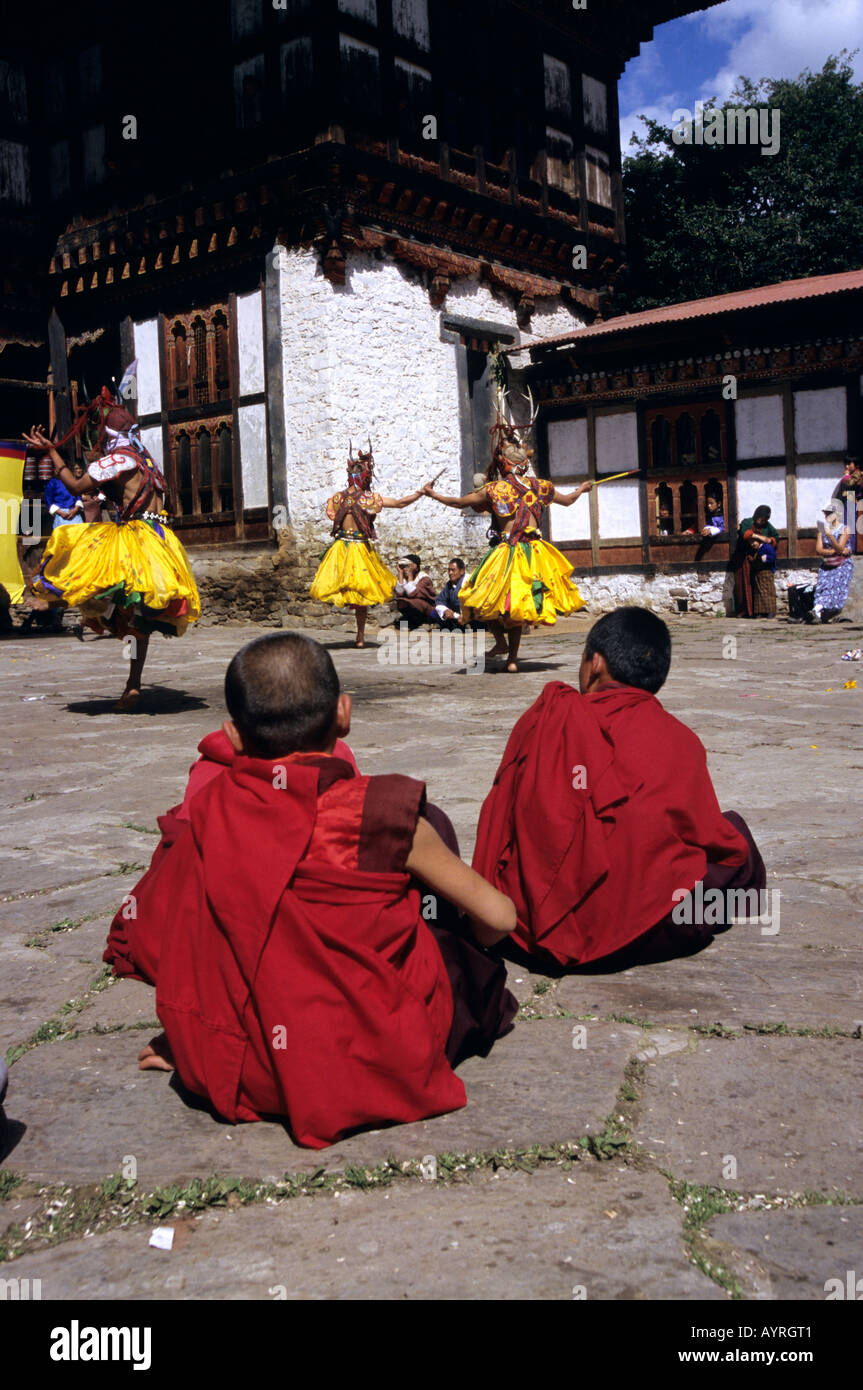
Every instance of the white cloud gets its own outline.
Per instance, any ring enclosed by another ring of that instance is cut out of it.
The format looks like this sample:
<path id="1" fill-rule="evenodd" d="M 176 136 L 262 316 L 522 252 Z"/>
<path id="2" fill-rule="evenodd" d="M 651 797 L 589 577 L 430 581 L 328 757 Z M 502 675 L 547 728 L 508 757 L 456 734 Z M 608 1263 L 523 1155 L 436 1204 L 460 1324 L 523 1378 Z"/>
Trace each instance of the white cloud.
<path id="1" fill-rule="evenodd" d="M 796 77 L 805 69 L 820 70 L 827 58 L 843 49 L 855 50 L 863 36 L 863 0 L 792 0 L 729 0 L 700 16 L 705 36 L 715 41 L 728 41 L 728 56 L 716 74 L 703 84 L 697 97 L 704 99 L 715 96 L 720 103 L 727 99 L 741 74 L 757 80 L 762 77 Z M 859 52 L 852 61 L 857 79 L 863 78 L 863 59 Z"/>
<path id="2" fill-rule="evenodd" d="M 620 115 L 621 146 L 626 156 L 633 132 L 645 134 L 642 113 L 667 125 L 675 108 L 692 109 L 695 101 L 715 98 L 720 103 L 728 99 L 741 74 L 755 80 L 765 77 L 796 77 L 806 68 L 819 71 L 828 57 L 845 49 L 852 51 L 863 41 L 863 0 L 744 0 L 730 0 L 707 11 L 694 13 L 674 22 L 684 50 L 696 49 L 702 44 L 719 49 L 717 69 L 694 88 L 667 89 L 669 75 L 664 73 L 656 44 L 647 44 L 627 72 L 630 109 Z M 863 56 L 858 52 L 851 61 L 857 81 L 863 80 Z"/>

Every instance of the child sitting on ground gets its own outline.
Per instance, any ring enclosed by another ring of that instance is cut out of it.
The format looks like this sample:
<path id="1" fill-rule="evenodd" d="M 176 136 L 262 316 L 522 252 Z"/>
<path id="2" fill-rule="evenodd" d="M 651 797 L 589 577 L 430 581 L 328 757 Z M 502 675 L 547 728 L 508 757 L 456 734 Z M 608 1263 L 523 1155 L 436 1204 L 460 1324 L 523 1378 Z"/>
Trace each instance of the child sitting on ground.
<path id="1" fill-rule="evenodd" d="M 729 924 L 710 915 L 701 923 L 676 908 L 699 884 L 723 893 L 766 888 L 764 865 L 744 820 L 734 812 L 721 813 L 707 767 L 705 751 L 696 734 L 662 708 L 655 696 L 669 674 L 672 640 L 661 618 L 639 607 L 623 607 L 599 619 L 587 636 L 579 672 L 579 690 L 560 682 L 551 682 L 514 727 L 479 822 L 473 866 L 515 901 L 519 922 L 512 940 L 530 954 L 565 967 L 586 966 L 611 970 L 694 952 L 711 942 L 714 931 Z"/>
<path id="2" fill-rule="evenodd" d="M 350 730 L 351 706 L 325 648 L 298 633 L 275 633 L 254 640 L 229 665 L 225 688 L 229 718 L 222 728 L 234 756 L 186 801 L 187 820 L 174 811 L 150 869 L 114 919 L 105 957 L 117 971 L 156 983 L 156 1010 L 165 1032 L 140 1054 L 141 1068 L 176 1069 L 183 1084 L 231 1122 L 284 1116 L 297 1143 L 321 1148 L 358 1127 L 425 1118 L 464 1106 L 465 1090 L 451 1066 L 471 1051 L 485 1053 L 511 1022 L 516 1003 L 503 986 L 503 966 L 483 953 L 514 929 L 513 903 L 460 861 L 430 822 L 454 842 L 447 819 L 425 804 L 425 784 L 399 775 L 363 777 L 334 750 Z M 465 913 L 476 945 L 439 927 L 451 905 Z M 422 899 L 415 878 L 431 890 Z"/>

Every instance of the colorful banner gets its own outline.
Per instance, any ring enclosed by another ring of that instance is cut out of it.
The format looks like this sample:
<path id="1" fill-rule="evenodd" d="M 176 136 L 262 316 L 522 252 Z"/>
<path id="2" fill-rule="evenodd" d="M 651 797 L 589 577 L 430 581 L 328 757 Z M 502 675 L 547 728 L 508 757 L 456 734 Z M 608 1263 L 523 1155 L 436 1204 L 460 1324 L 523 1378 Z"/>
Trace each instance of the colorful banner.
<path id="1" fill-rule="evenodd" d="M 0 440 L 0 585 L 8 592 L 12 604 L 21 603 L 24 592 L 24 579 L 19 562 L 17 545 L 20 512 L 23 493 L 23 471 L 27 447 L 24 443 Z"/>

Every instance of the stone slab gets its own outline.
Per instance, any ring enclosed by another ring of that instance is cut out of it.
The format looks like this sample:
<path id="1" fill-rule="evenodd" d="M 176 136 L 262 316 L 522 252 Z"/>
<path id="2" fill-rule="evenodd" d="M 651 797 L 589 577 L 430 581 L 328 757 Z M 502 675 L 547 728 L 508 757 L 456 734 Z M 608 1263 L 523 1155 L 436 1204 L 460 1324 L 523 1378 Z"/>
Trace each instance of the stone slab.
<path id="1" fill-rule="evenodd" d="M 655 1023 L 685 1025 L 719 1023 L 740 1030 L 744 1024 L 784 1023 L 789 1027 L 832 1027 L 851 1033 L 863 1020 L 863 953 L 816 945 L 809 949 L 783 938 L 782 926 L 778 937 L 752 938 L 760 930 L 755 924 L 739 924 L 716 938 L 704 951 L 688 958 L 635 967 L 629 971 L 607 975 L 570 974 L 555 988 L 555 1001 L 574 1013 L 626 1014 Z"/>
<path id="2" fill-rule="evenodd" d="M 860 1104 L 860 1074 L 863 1046 L 857 1040 L 751 1036 L 741 1039 L 701 1039 L 696 1050 L 646 1062 L 642 1101 L 634 1137 L 652 1159 L 680 1180 L 756 1193 L 846 1192 L 863 1196 L 863 1108 Z M 736 1160 L 737 1176 L 727 1176 L 729 1155 Z"/>
<path id="3" fill-rule="evenodd" d="M 18 952 L 4 951 L 0 954 L 0 1054 L 4 1054 L 10 1046 L 24 1041 L 31 1036 L 38 1026 L 57 1013 L 65 1002 L 84 993 L 97 972 L 92 964 L 66 959 L 49 959 L 42 952 L 22 947 Z"/>
<path id="4" fill-rule="evenodd" d="M 628 1058 L 635 1052 L 640 1030 L 621 1025 L 591 1024 L 585 1049 L 573 1049 L 571 1027 L 567 1021 L 545 1020 L 521 1024 L 497 1044 L 488 1059 L 470 1058 L 460 1069 L 469 1099 L 465 1109 L 423 1122 L 362 1133 L 319 1152 L 295 1146 L 282 1126 L 271 1122 L 230 1126 L 183 1099 L 167 1073 L 137 1071 L 136 1058 L 144 1037 L 141 1032 L 89 1035 L 32 1049 L 11 1068 L 7 1115 L 27 1128 L 6 1162 L 9 1168 L 33 1181 L 91 1182 L 118 1171 L 126 1154 L 137 1158 L 139 1182 L 149 1186 L 215 1173 L 274 1179 L 289 1171 L 336 1170 L 348 1163 L 371 1165 L 391 1157 L 420 1159 L 430 1153 L 496 1150 L 572 1140 L 601 1128 L 614 1103 Z"/>
<path id="5" fill-rule="evenodd" d="M 175 1248 L 166 1253 L 147 1246 L 151 1227 L 140 1225 L 22 1256 L 9 1267 L 18 1278 L 41 1278 L 43 1299 L 249 1299 L 502 1300 L 643 1300 L 723 1299 L 725 1295 L 688 1261 L 681 1235 L 682 1214 L 661 1177 L 605 1165 L 586 1163 L 530 1174 L 503 1171 L 451 1185 L 396 1184 L 387 1190 L 301 1198 L 274 1206 L 206 1214 L 175 1237 Z"/>
<path id="6" fill-rule="evenodd" d="M 154 988 L 140 981 L 118 978 L 106 989 L 93 996 L 91 1002 L 70 1020 L 70 1027 L 80 1034 L 100 1029 L 111 1029 L 135 1026 L 146 1023 L 153 1026 L 154 1033 L 160 1031 L 156 1013 Z M 148 1035 L 138 1036 L 138 1047 L 148 1040 Z"/>
<path id="7" fill-rule="evenodd" d="M 727 1214 L 714 1219 L 706 1229 L 710 1237 L 724 1248 L 724 1258 L 753 1296 L 760 1299 L 825 1300 L 830 1294 L 834 1301 L 863 1298 L 863 1282 L 857 1289 L 857 1279 L 863 1280 L 863 1207 L 819 1206 L 802 1209 Z M 827 1283 L 839 1279 L 840 1286 Z"/>

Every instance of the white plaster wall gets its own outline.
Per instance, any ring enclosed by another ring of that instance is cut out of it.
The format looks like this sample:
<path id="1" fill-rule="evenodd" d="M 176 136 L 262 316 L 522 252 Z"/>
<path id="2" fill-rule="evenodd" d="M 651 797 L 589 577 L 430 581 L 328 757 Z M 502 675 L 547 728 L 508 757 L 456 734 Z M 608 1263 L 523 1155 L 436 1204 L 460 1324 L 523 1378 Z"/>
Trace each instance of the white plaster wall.
<path id="1" fill-rule="evenodd" d="M 819 521 L 823 520 L 822 509 L 830 498 L 843 470 L 835 463 L 822 463 L 798 463 L 796 471 L 797 507 L 797 522 L 799 527 L 815 527 Z"/>
<path id="2" fill-rule="evenodd" d="M 736 451 L 737 458 L 742 460 L 784 455 L 785 449 L 782 395 L 777 394 L 760 396 L 742 397 L 735 402 Z"/>
<path id="3" fill-rule="evenodd" d="M 547 432 L 549 463 L 549 475 L 553 480 L 586 476 L 588 471 L 588 441 L 586 416 L 578 419 L 550 421 Z"/>
<path id="4" fill-rule="evenodd" d="M 554 505 L 549 510 L 549 538 L 558 546 L 570 541 L 591 540 L 590 508 L 588 496 L 584 495 L 568 508 Z M 578 486 L 580 480 L 576 477 L 565 482 L 556 480 L 556 485 L 567 491 Z"/>
<path id="5" fill-rule="evenodd" d="M 595 423 L 597 472 L 611 474 L 638 468 L 638 438 L 636 413 L 634 408 L 619 412 L 597 414 Z M 603 491 L 608 489 L 604 484 Z"/>
<path id="6" fill-rule="evenodd" d="M 750 517 L 758 506 L 765 505 L 771 508 L 770 522 L 777 530 L 787 526 L 787 514 L 784 465 L 739 470 L 737 476 L 737 499 L 739 520 Z"/>
<path id="7" fill-rule="evenodd" d="M 263 339 L 262 302 L 260 290 L 237 297 L 237 314 L 239 369 L 239 388 L 241 396 L 262 392 L 265 385 Z"/>
<path id="8" fill-rule="evenodd" d="M 161 408 L 161 387 L 159 367 L 158 336 L 158 320 L 153 319 L 134 324 L 134 351 L 138 361 L 137 384 L 137 410 L 138 416 L 159 412 Z"/>
<path id="9" fill-rule="evenodd" d="M 323 512 L 327 498 L 344 484 L 349 437 L 357 448 L 371 434 L 375 453 L 377 489 L 385 496 L 400 497 L 443 471 L 436 488 L 451 495 L 459 493 L 461 444 L 456 346 L 440 340 L 441 311 L 431 306 L 423 276 L 370 254 L 348 256 L 346 285 L 333 287 L 323 276 L 313 253 L 279 247 L 288 495 L 292 523 L 316 543 L 329 531 Z M 389 563 L 402 543 L 420 548 L 420 553 L 482 553 L 487 520 L 423 500 L 402 511 L 385 510 L 378 525 L 381 555 Z M 515 299 L 473 279 L 455 282 L 445 304 L 446 314 L 516 326 Z M 534 317 L 532 339 L 580 326 L 576 314 L 555 300 Z"/>
<path id="10" fill-rule="evenodd" d="M 793 392 L 794 400 L 795 443 L 798 453 L 835 451 L 847 449 L 846 391 L 843 386 L 813 390 L 802 390 Z"/>
<path id="11" fill-rule="evenodd" d="M 599 536 L 603 539 L 641 538 L 641 527 L 638 479 L 622 479 L 602 484 L 597 493 Z"/>
<path id="12" fill-rule="evenodd" d="M 428 49 L 430 41 L 428 6 L 428 0 L 393 0 L 392 13 L 394 32 L 411 40 L 423 49 Z"/>
<path id="13" fill-rule="evenodd" d="M 141 439 L 153 459 L 162 470 L 164 468 L 163 447 L 163 438 L 161 426 L 155 426 L 140 430 Z"/>
<path id="14" fill-rule="evenodd" d="M 267 481 L 266 406 L 262 403 L 240 407 L 238 413 L 244 509 L 267 507 L 269 503 Z"/>

